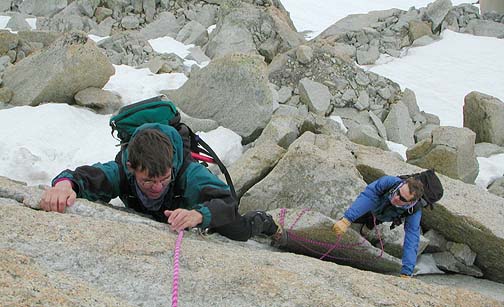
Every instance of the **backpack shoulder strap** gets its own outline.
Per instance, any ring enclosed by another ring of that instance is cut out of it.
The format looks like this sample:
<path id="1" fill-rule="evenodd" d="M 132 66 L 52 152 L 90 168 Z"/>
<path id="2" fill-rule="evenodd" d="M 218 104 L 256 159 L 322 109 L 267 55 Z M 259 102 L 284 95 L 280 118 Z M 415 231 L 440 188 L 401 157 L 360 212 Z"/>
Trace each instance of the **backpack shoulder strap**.
<path id="1" fill-rule="evenodd" d="M 181 179 L 187 168 L 192 161 L 189 159 L 184 158 L 184 160 L 182 166 L 179 170 L 175 178 L 175 182 L 173 194 L 173 199 L 177 201 L 178 201 L 178 199 L 183 197 L 185 190 L 181 183 Z"/>
<path id="2" fill-rule="evenodd" d="M 118 164 L 120 180 L 119 186 L 120 190 L 120 194 L 131 194 L 130 191 L 131 189 L 129 185 L 125 170 L 124 169 L 124 165 L 122 161 L 123 152 L 125 147 L 123 146 L 122 146 L 120 151 L 116 154 L 115 161 Z"/>
<path id="3" fill-rule="evenodd" d="M 187 167 L 186 163 L 197 162 L 191 155 L 192 152 L 197 153 L 202 153 L 212 158 L 226 178 L 226 181 L 230 189 L 231 195 L 235 200 L 239 199 L 237 198 L 233 183 L 229 173 L 223 163 L 218 157 L 218 156 L 206 142 L 205 142 L 197 135 L 185 124 L 180 122 L 180 116 L 173 118 L 174 122 L 172 123 L 170 120 L 170 125 L 174 126 L 181 136 L 183 141 L 184 149 L 184 163 L 179 173 L 181 176 Z"/>

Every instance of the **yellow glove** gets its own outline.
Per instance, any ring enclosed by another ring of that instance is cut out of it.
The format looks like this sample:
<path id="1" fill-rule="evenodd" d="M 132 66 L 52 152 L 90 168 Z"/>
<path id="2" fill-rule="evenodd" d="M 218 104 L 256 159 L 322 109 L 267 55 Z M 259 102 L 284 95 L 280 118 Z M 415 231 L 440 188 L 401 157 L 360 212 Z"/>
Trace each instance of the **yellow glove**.
<path id="1" fill-rule="evenodd" d="M 411 279 L 411 276 L 403 274 L 400 274 L 400 278 L 405 279 Z"/>
<path id="2" fill-rule="evenodd" d="M 350 225 L 351 225 L 351 222 L 347 219 L 344 217 L 338 221 L 333 225 L 332 229 L 337 235 L 341 235 L 345 233 Z"/>

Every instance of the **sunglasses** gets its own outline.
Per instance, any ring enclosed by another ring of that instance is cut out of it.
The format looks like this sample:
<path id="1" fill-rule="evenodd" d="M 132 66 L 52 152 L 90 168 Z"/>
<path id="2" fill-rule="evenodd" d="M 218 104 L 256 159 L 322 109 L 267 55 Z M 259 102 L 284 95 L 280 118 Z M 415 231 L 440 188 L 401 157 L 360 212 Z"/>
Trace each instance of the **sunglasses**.
<path id="1" fill-rule="evenodd" d="M 400 188 L 405 184 L 403 183 L 396 188 L 393 194 L 393 195 L 397 195 L 399 197 L 400 201 L 406 204 L 410 204 L 411 205 L 416 203 L 418 201 L 416 200 L 409 200 L 402 196 L 401 193 Z"/>
<path id="2" fill-rule="evenodd" d="M 398 190 L 397 192 L 397 196 L 398 195 L 400 200 L 405 203 L 409 203 L 413 201 L 408 200 L 401 195 L 400 190 Z"/>

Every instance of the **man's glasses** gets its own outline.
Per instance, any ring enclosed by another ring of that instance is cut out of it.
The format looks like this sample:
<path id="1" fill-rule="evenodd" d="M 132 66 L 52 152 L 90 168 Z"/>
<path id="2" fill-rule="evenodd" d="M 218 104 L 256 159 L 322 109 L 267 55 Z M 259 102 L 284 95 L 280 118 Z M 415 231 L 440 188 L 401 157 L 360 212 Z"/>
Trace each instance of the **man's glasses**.
<path id="1" fill-rule="evenodd" d="M 163 188 L 167 186 L 168 186 L 172 179 L 172 178 L 171 174 L 170 176 L 164 179 L 160 180 L 149 180 L 151 179 L 141 180 L 140 182 L 143 188 L 149 189 L 152 188 L 155 184 L 159 183 L 161 184 Z"/>

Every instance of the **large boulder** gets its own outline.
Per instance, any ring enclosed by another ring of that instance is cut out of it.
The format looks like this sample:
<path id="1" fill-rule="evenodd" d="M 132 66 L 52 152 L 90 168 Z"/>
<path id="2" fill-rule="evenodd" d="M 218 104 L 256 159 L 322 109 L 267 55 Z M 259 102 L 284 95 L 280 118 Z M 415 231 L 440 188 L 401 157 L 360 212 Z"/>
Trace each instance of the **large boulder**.
<path id="1" fill-rule="evenodd" d="M 49 30 L 61 32 L 80 31 L 88 32 L 97 26 L 96 22 L 89 17 L 93 16 L 94 12 L 100 1 L 98 0 L 77 0 L 69 3 L 65 8 L 49 18 L 37 18 L 37 28 L 43 30 Z"/>
<path id="2" fill-rule="evenodd" d="M 241 198 L 244 193 L 261 180 L 271 171 L 285 153 L 287 151 L 273 142 L 263 142 L 246 151 L 243 155 L 228 168 L 228 171 L 233 181 L 234 188 L 238 198 Z M 225 180 L 224 176 L 220 175 L 221 180 Z"/>
<path id="3" fill-rule="evenodd" d="M 475 155 L 478 157 L 483 157 L 487 158 L 493 155 L 501 154 L 504 153 L 504 147 L 496 145 L 491 143 L 482 142 L 480 143 L 476 143 L 475 146 Z"/>
<path id="4" fill-rule="evenodd" d="M 213 120 L 209 119 L 204 119 L 192 117 L 189 116 L 182 111 L 178 110 L 181 116 L 181 122 L 182 122 L 188 125 L 187 126 L 191 127 L 191 130 L 195 132 L 208 132 L 216 129 L 219 127 L 218 123 Z"/>
<path id="5" fill-rule="evenodd" d="M 270 143 L 274 143 L 286 149 L 299 137 L 300 133 L 300 128 L 303 122 L 300 117 L 296 116 L 282 115 L 275 115 L 271 119 L 264 129 L 259 137 L 255 142 L 255 144 Z"/>
<path id="6" fill-rule="evenodd" d="M 68 0 L 47 0 L 43 1 L 35 0 L 23 0 L 19 8 L 20 12 L 30 15 L 39 16 L 45 16 L 49 17 L 60 11 L 66 7 L 68 3 Z"/>
<path id="7" fill-rule="evenodd" d="M 504 252 L 504 226 L 502 222 L 504 218 L 504 199 L 487 192 L 476 186 L 438 174 L 444 187 L 444 196 L 436 205 L 434 210 L 423 210 L 422 225 L 425 229 L 433 229 L 450 241 L 467 244 L 478 256 L 474 262 L 483 272 L 485 278 L 499 282 L 504 282 L 504 263 L 500 260 Z M 418 172 L 422 169 L 407 163 L 397 160 L 392 153 L 385 152 L 372 147 L 359 146 L 353 151 L 357 161 L 357 167 L 367 183 L 385 175 L 398 175 Z"/>
<path id="8" fill-rule="evenodd" d="M 443 126 L 434 129 L 432 132 L 432 137 L 423 140 L 407 150 L 406 155 L 409 163 L 425 168 L 433 168 L 442 173 L 452 178 L 461 180 L 468 183 L 474 183 L 479 171 L 479 165 L 474 152 L 476 134 L 467 128 L 460 128 Z"/>
<path id="9" fill-rule="evenodd" d="M 101 0 L 74 0 L 74 1 L 77 5 L 82 14 L 88 17 L 93 18 L 95 14 L 95 11 L 101 2 Z"/>
<path id="10" fill-rule="evenodd" d="M 405 104 L 408 109 L 409 115 L 410 118 L 414 118 L 416 115 L 420 113 L 420 111 L 414 91 L 408 88 L 405 88 L 401 101 Z"/>
<path id="11" fill-rule="evenodd" d="M 443 21 L 450 10 L 453 6 L 450 0 L 436 0 L 428 5 L 425 11 L 424 16 L 425 19 L 431 22 L 431 28 L 433 32 L 440 32 L 440 27 Z"/>
<path id="12" fill-rule="evenodd" d="M 451 252 L 445 251 L 446 252 L 433 253 L 432 255 L 435 261 L 437 266 L 444 271 L 459 273 L 466 275 L 474 276 L 479 277 L 483 276 L 481 270 L 477 267 L 473 265 L 468 265 L 464 263 L 458 259 Z"/>
<path id="13" fill-rule="evenodd" d="M 149 23 L 153 21 L 154 20 L 154 16 L 156 12 L 156 2 L 160 2 L 159 1 L 153 0 L 143 0 L 142 3 L 143 8 L 143 12 L 145 17 L 146 22 Z"/>
<path id="14" fill-rule="evenodd" d="M 354 126 L 349 128 L 347 134 L 348 137 L 352 142 L 368 146 L 372 146 L 380 148 L 384 150 L 389 150 L 384 138 L 380 137 L 374 128 L 368 125 L 360 125 L 358 126 Z"/>
<path id="15" fill-rule="evenodd" d="M 26 188 L 19 184 L 6 183 L 0 178 L 0 269 L 1 287 L 0 306 L 64 305 L 69 306 L 166 306 L 172 304 L 172 281 L 178 280 L 177 301 L 184 306 L 280 306 L 294 304 L 301 306 L 322 306 L 347 305 L 368 307 L 381 305 L 402 306 L 413 304 L 420 306 L 447 306 L 459 301 L 459 306 L 499 306 L 500 302 L 467 290 L 429 285 L 417 280 L 405 281 L 393 276 L 386 276 L 288 253 L 275 252 L 263 244 L 254 244 L 229 241 L 215 234 L 204 238 L 192 232 L 185 232 L 180 247 L 178 271 L 174 263 L 177 234 L 170 232 L 167 225 L 80 199 L 74 206 L 82 209 L 60 214 L 33 210 L 21 205 Z M 6 185 L 12 187 L 10 197 L 5 194 Z"/>
<path id="16" fill-rule="evenodd" d="M 383 244 L 384 251 L 389 254 L 400 259 L 402 258 L 405 238 L 404 224 L 394 228 L 395 229 L 390 229 L 390 225 L 388 223 L 384 224 L 376 225 L 376 229 L 368 230 L 366 226 L 362 228 L 362 232 L 365 238 L 372 243 L 376 247 L 380 249 Z M 417 255 L 422 254 L 424 250 L 425 250 L 429 243 L 428 239 L 421 235 L 417 251 Z M 359 228 L 362 226 L 359 224 L 354 224 Z"/>
<path id="17" fill-rule="evenodd" d="M 316 39 L 326 39 L 332 36 L 337 37 L 345 34 L 348 32 L 358 31 L 363 28 L 370 27 L 375 23 L 379 21 L 398 14 L 402 11 L 398 9 L 389 9 L 391 10 L 372 11 L 367 14 L 352 14 L 345 17 L 339 20 L 321 33 Z"/>
<path id="18" fill-rule="evenodd" d="M 241 136 L 244 143 L 248 143 L 257 138 L 270 119 L 273 111 L 272 96 L 266 73 L 266 67 L 260 56 L 252 56 L 235 54 L 214 60 L 207 66 L 197 71 L 191 73 L 190 79 L 179 89 L 171 91 L 162 91 L 175 102 L 178 107 L 187 114 L 194 117 L 213 119 L 223 126 L 232 130 Z"/>
<path id="19" fill-rule="evenodd" d="M 315 113 L 319 115 L 326 115 L 329 109 L 330 105 L 331 95 L 328 88 L 324 85 L 320 83 L 313 81 L 307 78 L 304 78 L 299 81 L 299 89 L 300 101 L 308 106 L 308 110 Z"/>
<path id="20" fill-rule="evenodd" d="M 225 8 L 221 8 L 221 16 L 215 30 L 211 33 L 208 44 L 206 48 L 206 54 L 211 58 L 221 57 L 227 54 L 236 52 L 261 54 L 269 63 L 277 53 L 284 52 L 304 42 L 304 40 L 301 35 L 297 33 L 286 11 L 280 9 L 275 6 L 271 6 L 264 8 L 243 2 L 229 2 L 229 6 Z"/>
<path id="21" fill-rule="evenodd" d="M 409 115 L 409 110 L 407 106 L 401 101 L 391 106 L 391 109 L 387 117 L 383 123 L 386 129 L 387 135 L 388 140 L 401 144 L 405 145 L 407 148 L 415 144 L 414 137 L 415 128 L 413 123 Z"/>
<path id="22" fill-rule="evenodd" d="M 165 12 L 160 13 L 156 20 L 150 23 L 140 30 L 140 34 L 147 40 L 153 39 L 165 36 L 169 36 L 175 38 L 181 27 L 181 26 L 175 16 L 170 12 L 165 11 Z"/>
<path id="23" fill-rule="evenodd" d="M 476 143 L 487 142 L 502 146 L 504 146 L 504 102 L 503 102 L 497 98 L 478 92 L 474 91 L 465 96 L 464 101 L 463 113 L 464 121 L 464 126 L 470 129 L 476 133 Z"/>
<path id="24" fill-rule="evenodd" d="M 419 38 L 426 36 L 431 36 L 432 34 L 431 26 L 427 23 L 423 21 L 415 20 L 411 20 L 409 23 L 409 27 L 408 31 L 409 37 L 412 42 Z"/>
<path id="25" fill-rule="evenodd" d="M 155 74 L 170 73 L 184 73 L 184 60 L 174 53 L 164 53 L 153 57 L 147 62 L 137 66 L 137 68 L 149 68 L 150 71 Z"/>
<path id="26" fill-rule="evenodd" d="M 0 12 L 9 11 L 10 11 L 12 2 L 12 0 L 0 0 Z"/>
<path id="27" fill-rule="evenodd" d="M 277 220 L 282 224 L 288 233 L 288 238 L 286 243 L 280 247 L 281 249 L 322 259 L 340 264 L 350 265 L 356 268 L 378 272 L 387 273 L 397 273 L 401 268 L 401 260 L 384 252 L 383 252 L 364 239 L 357 231 L 350 229 L 341 237 L 337 236 L 332 230 L 332 226 L 336 220 L 327 217 L 318 212 L 304 209 L 285 209 L 283 208 L 268 212 L 274 216 L 278 216 Z"/>
<path id="28" fill-rule="evenodd" d="M 97 23 L 101 23 L 108 18 L 112 18 L 113 11 L 111 9 L 103 7 L 102 8 L 101 6 L 96 8 L 94 16 L 95 16 L 96 20 Z"/>
<path id="29" fill-rule="evenodd" d="M 379 46 L 379 41 L 377 40 L 373 40 L 368 44 L 357 48 L 356 55 L 357 63 L 361 65 L 367 65 L 374 64 L 376 60 L 380 57 Z"/>
<path id="30" fill-rule="evenodd" d="M 379 117 L 373 112 L 371 111 L 368 112 L 370 118 L 373 123 L 375 128 L 376 128 L 378 135 L 385 140 L 388 140 L 386 129 Z"/>
<path id="31" fill-rule="evenodd" d="M 132 15 L 127 15 L 122 18 L 120 22 L 121 25 L 124 29 L 129 30 L 137 29 L 139 27 L 140 23 L 140 21 L 136 16 Z"/>
<path id="32" fill-rule="evenodd" d="M 19 40 L 19 36 L 6 30 L 0 30 L 0 56 L 7 54 L 9 51 L 14 49 L 18 46 Z"/>
<path id="33" fill-rule="evenodd" d="M 6 25 L 6 27 L 11 29 L 13 31 L 27 31 L 31 30 L 31 26 L 28 23 L 23 15 L 19 13 L 14 13 L 9 20 Z"/>
<path id="34" fill-rule="evenodd" d="M 37 105 L 43 102 L 49 102 L 72 103 L 76 93 L 88 87 L 102 88 L 115 72 L 114 68 L 103 53 L 96 46 L 94 42 L 88 39 L 84 33 L 73 32 L 59 39 L 47 49 L 33 54 L 14 65 L 7 68 L 4 74 L 4 85 L 15 92 L 10 102 L 14 105 Z"/>
<path id="35" fill-rule="evenodd" d="M 353 108 L 335 108 L 331 114 L 331 116 L 338 116 L 341 120 L 346 128 L 350 129 L 356 127 L 363 125 L 368 125 L 372 127 L 375 125 L 370 115 L 370 112 L 366 111 L 359 111 Z"/>
<path id="36" fill-rule="evenodd" d="M 5 87 L 1 87 L 0 90 L 0 103 L 7 103 L 12 99 L 13 93 L 10 89 Z"/>
<path id="37" fill-rule="evenodd" d="M 502 38 L 504 37 L 504 23 L 495 22 L 490 20 L 484 20 L 472 19 L 468 24 L 464 32 L 472 34 L 478 36 L 484 36 Z"/>
<path id="38" fill-rule="evenodd" d="M 105 37 L 110 36 L 112 31 L 112 28 L 116 22 L 112 17 L 107 17 L 98 25 L 93 28 L 89 33 L 90 34 L 98 36 Z"/>
<path id="39" fill-rule="evenodd" d="M 218 6 L 211 4 L 203 4 L 202 6 L 198 6 L 190 7 L 184 11 L 186 18 L 192 21 L 196 21 L 202 25 L 206 28 L 210 27 L 211 25 L 215 25 L 216 15 L 217 17 Z"/>
<path id="40" fill-rule="evenodd" d="M 423 236 L 428 239 L 429 243 L 425 250 L 425 252 L 429 253 L 442 252 L 447 251 L 447 245 L 448 241 L 441 235 L 436 231 L 432 229 L 425 232 Z"/>
<path id="41" fill-rule="evenodd" d="M 417 130 L 416 129 L 414 136 L 417 143 L 419 143 L 423 140 L 429 139 L 430 140 L 432 136 L 432 132 L 440 126 L 436 124 L 427 124 Z"/>
<path id="42" fill-rule="evenodd" d="M 193 44 L 197 46 L 202 46 L 207 43 L 208 39 L 208 33 L 206 28 L 199 23 L 195 21 L 191 21 L 182 28 L 177 35 L 176 40 L 180 41 L 186 45 Z"/>
<path id="43" fill-rule="evenodd" d="M 78 92 L 74 98 L 76 104 L 85 107 L 95 110 L 98 114 L 109 114 L 113 113 L 118 110 L 123 106 L 121 102 L 121 97 L 116 93 L 98 88 L 90 87 Z"/>
<path id="44" fill-rule="evenodd" d="M 242 212 L 259 209 L 268 210 L 279 208 L 308 208 L 333 218 L 339 218 L 347 207 L 351 204 L 366 185 L 354 165 L 354 158 L 351 153 L 352 143 L 347 140 L 338 140 L 332 136 L 315 134 L 311 132 L 306 132 L 289 146 L 288 150 L 272 171 L 262 180 L 247 191 L 241 199 L 240 208 Z"/>
<path id="45" fill-rule="evenodd" d="M 38 43 L 42 44 L 43 47 L 47 47 L 51 45 L 53 42 L 59 38 L 64 35 L 64 33 L 52 31 L 38 30 L 32 30 L 28 31 L 19 31 L 17 34 L 20 40 L 24 40 L 29 42 L 32 43 Z"/>

